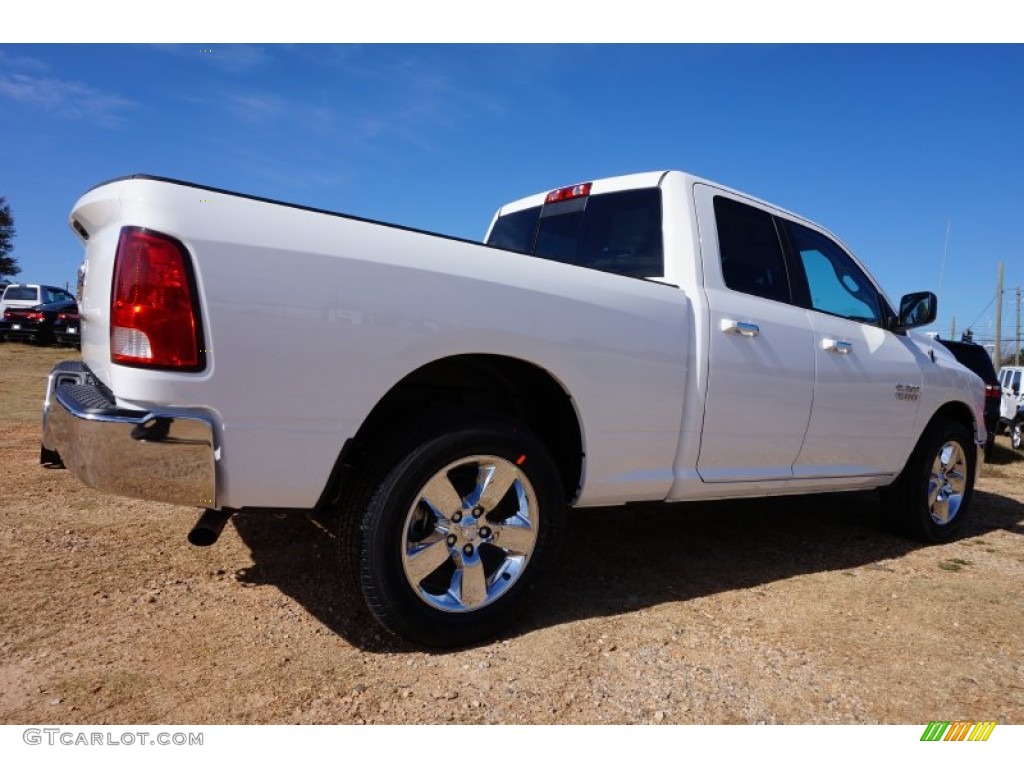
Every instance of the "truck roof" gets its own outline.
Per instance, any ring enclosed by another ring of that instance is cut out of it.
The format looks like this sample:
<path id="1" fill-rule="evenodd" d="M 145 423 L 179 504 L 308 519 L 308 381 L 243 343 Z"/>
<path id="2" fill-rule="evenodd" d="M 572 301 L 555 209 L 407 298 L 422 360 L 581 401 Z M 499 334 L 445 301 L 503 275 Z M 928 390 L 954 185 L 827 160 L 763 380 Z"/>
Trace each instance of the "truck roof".
<path id="1" fill-rule="evenodd" d="M 655 187 L 660 186 L 668 175 L 680 176 L 685 185 L 703 183 L 743 197 L 794 218 L 806 220 L 804 217 L 770 202 L 733 188 L 680 170 L 660 170 L 596 179 L 577 183 L 591 183 L 590 194 L 600 194 L 632 189 Z M 543 204 L 547 195 L 554 190 L 549 189 L 502 205 L 495 215 L 500 216 Z M 559 190 L 564 187 L 554 187 Z"/>

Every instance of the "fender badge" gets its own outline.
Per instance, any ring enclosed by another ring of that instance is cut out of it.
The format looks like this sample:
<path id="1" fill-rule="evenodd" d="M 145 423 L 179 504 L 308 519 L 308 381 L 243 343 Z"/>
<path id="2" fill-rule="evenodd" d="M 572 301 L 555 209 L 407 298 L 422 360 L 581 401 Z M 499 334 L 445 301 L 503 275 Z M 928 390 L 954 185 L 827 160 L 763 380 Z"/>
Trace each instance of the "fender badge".
<path id="1" fill-rule="evenodd" d="M 895 389 L 895 398 L 899 400 L 910 401 L 916 401 L 919 399 L 920 387 L 915 385 L 896 384 Z"/>

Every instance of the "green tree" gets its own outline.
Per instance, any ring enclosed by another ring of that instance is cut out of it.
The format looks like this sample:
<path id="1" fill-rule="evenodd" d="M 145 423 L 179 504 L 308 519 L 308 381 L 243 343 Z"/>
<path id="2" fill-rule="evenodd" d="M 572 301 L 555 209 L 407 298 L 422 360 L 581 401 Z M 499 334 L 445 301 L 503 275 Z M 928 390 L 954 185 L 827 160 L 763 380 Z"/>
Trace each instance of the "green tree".
<path id="1" fill-rule="evenodd" d="M 0 278 L 17 275 L 21 271 L 16 259 L 9 255 L 13 248 L 13 240 L 15 236 L 14 220 L 5 198 L 0 195 Z"/>

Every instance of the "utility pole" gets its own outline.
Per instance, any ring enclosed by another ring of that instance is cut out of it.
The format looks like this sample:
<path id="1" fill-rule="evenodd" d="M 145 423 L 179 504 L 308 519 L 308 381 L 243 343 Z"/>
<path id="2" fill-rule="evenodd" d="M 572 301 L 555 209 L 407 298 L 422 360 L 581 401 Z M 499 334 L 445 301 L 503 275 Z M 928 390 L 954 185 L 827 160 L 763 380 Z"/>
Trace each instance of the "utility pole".
<path id="1" fill-rule="evenodd" d="M 1014 363 L 1015 367 L 1020 365 L 1021 333 L 1021 323 L 1020 319 L 1021 305 L 1021 289 L 1018 285 L 1016 289 L 1016 335 L 1015 342 Z"/>
<path id="2" fill-rule="evenodd" d="M 1001 348 L 1002 297 L 1003 293 L 1003 262 L 998 262 L 998 273 L 996 299 L 995 332 L 995 346 L 993 358 L 994 365 L 997 370 L 1000 368 L 1002 359 Z"/>
<path id="3" fill-rule="evenodd" d="M 956 340 L 956 335 L 955 337 L 956 329 L 956 319 L 954 314 L 952 317 L 951 325 L 950 334 L 949 338 L 952 340 Z"/>

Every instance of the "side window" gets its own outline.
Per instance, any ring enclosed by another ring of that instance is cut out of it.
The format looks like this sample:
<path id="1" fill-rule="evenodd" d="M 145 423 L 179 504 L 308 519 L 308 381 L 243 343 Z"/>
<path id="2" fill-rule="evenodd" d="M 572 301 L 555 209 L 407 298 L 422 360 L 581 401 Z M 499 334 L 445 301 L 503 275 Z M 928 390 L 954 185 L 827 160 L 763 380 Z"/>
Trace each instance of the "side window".
<path id="1" fill-rule="evenodd" d="M 864 323 L 882 324 L 882 303 L 877 292 L 864 274 L 844 250 L 831 240 L 820 233 L 788 220 L 785 225 L 807 279 L 812 309 Z"/>
<path id="2" fill-rule="evenodd" d="M 1013 378 L 1011 388 L 1014 394 L 1019 394 L 1020 390 L 1021 380 L 1021 371 L 1014 371 Z"/>
<path id="3" fill-rule="evenodd" d="M 720 196 L 714 198 L 714 206 L 723 278 L 726 286 L 732 290 L 782 302 L 790 302 L 791 296 L 785 262 L 777 231 L 772 216 L 767 212 Z"/>

